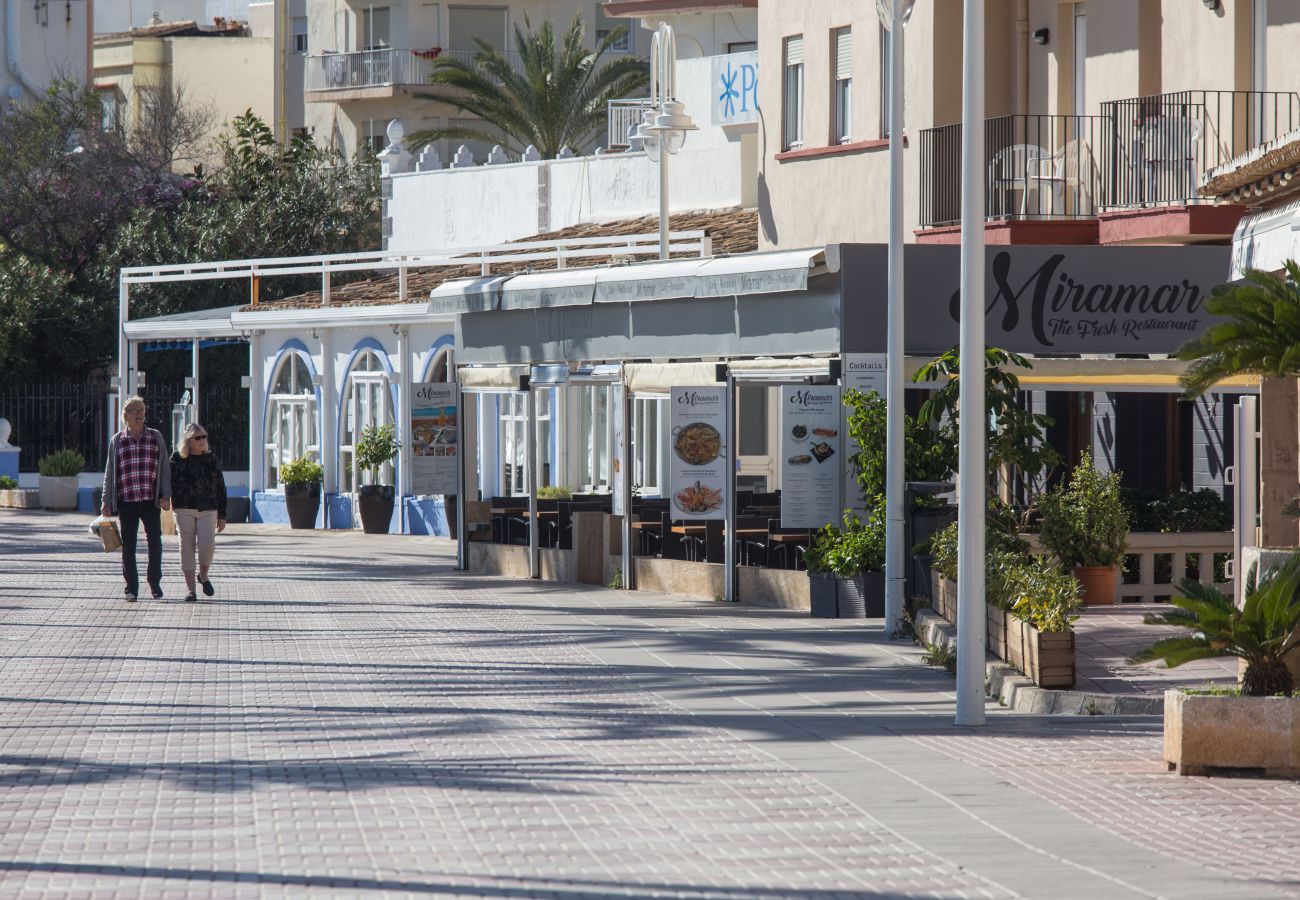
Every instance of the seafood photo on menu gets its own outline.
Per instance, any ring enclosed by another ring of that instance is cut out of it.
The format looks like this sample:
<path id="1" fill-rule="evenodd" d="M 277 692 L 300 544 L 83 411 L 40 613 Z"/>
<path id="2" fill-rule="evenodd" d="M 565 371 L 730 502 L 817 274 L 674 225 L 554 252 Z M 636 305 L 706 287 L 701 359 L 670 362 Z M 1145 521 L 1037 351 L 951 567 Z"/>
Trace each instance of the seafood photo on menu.
<path id="1" fill-rule="evenodd" d="M 714 488 L 708 487 L 698 481 L 693 484 L 681 489 L 674 494 L 674 501 L 678 508 L 686 513 L 699 514 L 705 513 L 718 508 L 722 505 L 722 491 Z"/>
<path id="2" fill-rule="evenodd" d="M 674 444 L 674 451 L 681 460 L 691 465 L 698 466 L 706 465 L 717 458 L 721 451 L 721 434 L 714 426 L 701 422 L 695 422 L 684 426 L 677 434 Z"/>

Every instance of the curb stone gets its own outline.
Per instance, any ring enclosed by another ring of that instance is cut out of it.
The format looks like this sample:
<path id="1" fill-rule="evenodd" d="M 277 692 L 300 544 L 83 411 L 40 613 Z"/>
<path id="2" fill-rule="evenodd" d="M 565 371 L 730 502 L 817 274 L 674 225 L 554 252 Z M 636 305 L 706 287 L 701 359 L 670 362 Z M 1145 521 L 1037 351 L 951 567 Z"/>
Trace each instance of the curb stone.
<path id="1" fill-rule="evenodd" d="M 1051 690 L 1036 687 L 1032 680 L 1002 660 L 989 656 L 986 662 L 986 694 L 998 700 L 1000 704 L 1014 712 L 1054 715 L 1088 715 L 1163 716 L 1164 694 L 1110 694 L 1091 692 Z M 924 643 L 938 645 L 956 652 L 956 627 L 930 609 L 922 609 L 916 613 L 915 629 L 918 636 Z"/>

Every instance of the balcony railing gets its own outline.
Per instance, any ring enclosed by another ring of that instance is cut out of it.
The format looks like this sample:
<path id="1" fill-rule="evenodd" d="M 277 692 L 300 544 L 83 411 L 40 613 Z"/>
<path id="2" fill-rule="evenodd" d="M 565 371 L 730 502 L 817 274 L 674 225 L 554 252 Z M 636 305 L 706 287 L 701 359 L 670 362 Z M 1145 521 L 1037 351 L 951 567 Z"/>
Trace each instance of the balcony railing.
<path id="1" fill-rule="evenodd" d="M 1113 124 L 1114 169 L 1106 206 L 1124 208 L 1152 205 L 1211 202 L 1197 193 L 1208 171 L 1264 143 L 1300 127 L 1300 96 L 1295 93 L 1194 90 L 1120 100 L 1102 104 L 1103 116 Z"/>
<path id="2" fill-rule="evenodd" d="M 1094 217 L 1102 192 L 1102 173 L 1109 167 L 1100 116 L 1013 115 L 988 119 L 985 123 L 985 184 L 987 219 L 1073 219 Z M 938 227 L 956 224 L 960 221 L 961 184 L 961 124 L 921 130 L 921 227 Z"/>
<path id="3" fill-rule="evenodd" d="M 1100 116 L 1016 115 L 988 119 L 985 123 L 987 214 L 988 219 L 1071 219 L 1095 217 L 1097 210 L 1211 202 L 1197 193 L 1208 171 L 1241 154 L 1300 127 L 1300 96 L 1295 93 L 1197 90 L 1106 102 Z M 961 217 L 961 123 L 921 131 L 921 227 L 940 227 L 956 224 Z"/>
<path id="4" fill-rule="evenodd" d="M 428 83 L 434 60 L 451 58 L 472 64 L 477 50 L 428 50 L 420 51 L 387 48 L 383 49 L 313 56 L 308 59 L 306 78 L 306 91 L 325 91 L 397 85 L 423 85 Z M 521 64 L 517 53 L 504 53 L 512 69 L 519 70 Z"/>
<path id="5" fill-rule="evenodd" d="M 650 108 L 650 98 L 628 98 L 608 101 L 608 109 L 607 148 L 622 147 L 629 146 L 628 133 L 630 128 L 639 124 L 642 120 L 644 111 Z"/>

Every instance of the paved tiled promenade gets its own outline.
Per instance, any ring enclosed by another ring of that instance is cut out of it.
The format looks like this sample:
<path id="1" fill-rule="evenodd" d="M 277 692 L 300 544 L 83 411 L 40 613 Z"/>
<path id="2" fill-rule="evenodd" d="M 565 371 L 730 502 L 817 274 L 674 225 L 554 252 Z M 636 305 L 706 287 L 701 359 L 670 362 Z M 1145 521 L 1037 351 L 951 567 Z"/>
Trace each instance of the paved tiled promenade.
<path id="1" fill-rule="evenodd" d="M 916 646 L 882 640 L 878 627 L 643 595 L 466 577 L 450 570 L 450 545 L 430 538 L 371 537 L 234 525 L 219 541 L 216 601 L 184 605 L 176 563 L 167 558 L 168 601 L 125 605 L 115 564 L 83 530 L 85 517 L 0 511 L 0 897 L 536 897 L 835 898 L 839 897 L 1246 898 L 1300 895 L 1300 786 L 1290 782 L 1177 778 L 1162 772 L 1158 721 L 1023 717 L 991 709 L 987 728 L 953 728 L 951 678 L 919 664 Z"/>

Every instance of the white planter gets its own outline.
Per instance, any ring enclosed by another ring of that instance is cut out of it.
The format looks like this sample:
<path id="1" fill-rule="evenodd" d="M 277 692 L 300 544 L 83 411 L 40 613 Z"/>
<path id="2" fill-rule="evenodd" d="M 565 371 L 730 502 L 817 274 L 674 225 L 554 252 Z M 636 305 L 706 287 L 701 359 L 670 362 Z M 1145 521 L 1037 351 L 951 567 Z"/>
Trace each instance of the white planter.
<path id="1" fill-rule="evenodd" d="M 65 476 L 55 477 L 39 476 L 38 486 L 42 508 L 49 510 L 70 510 L 77 508 L 78 480 L 76 476 Z"/>
<path id="2" fill-rule="evenodd" d="M 16 488 L 0 490 L 0 508 L 40 508 L 39 492 L 35 490 Z"/>
<path id="3" fill-rule="evenodd" d="M 1290 778 L 1300 776 L 1300 697 L 1246 697 L 1186 694 L 1177 690 L 1167 690 L 1164 701 L 1164 759 L 1169 769 L 1180 775 L 1214 775 L 1239 770 L 1236 774 L 1254 774 Z"/>

